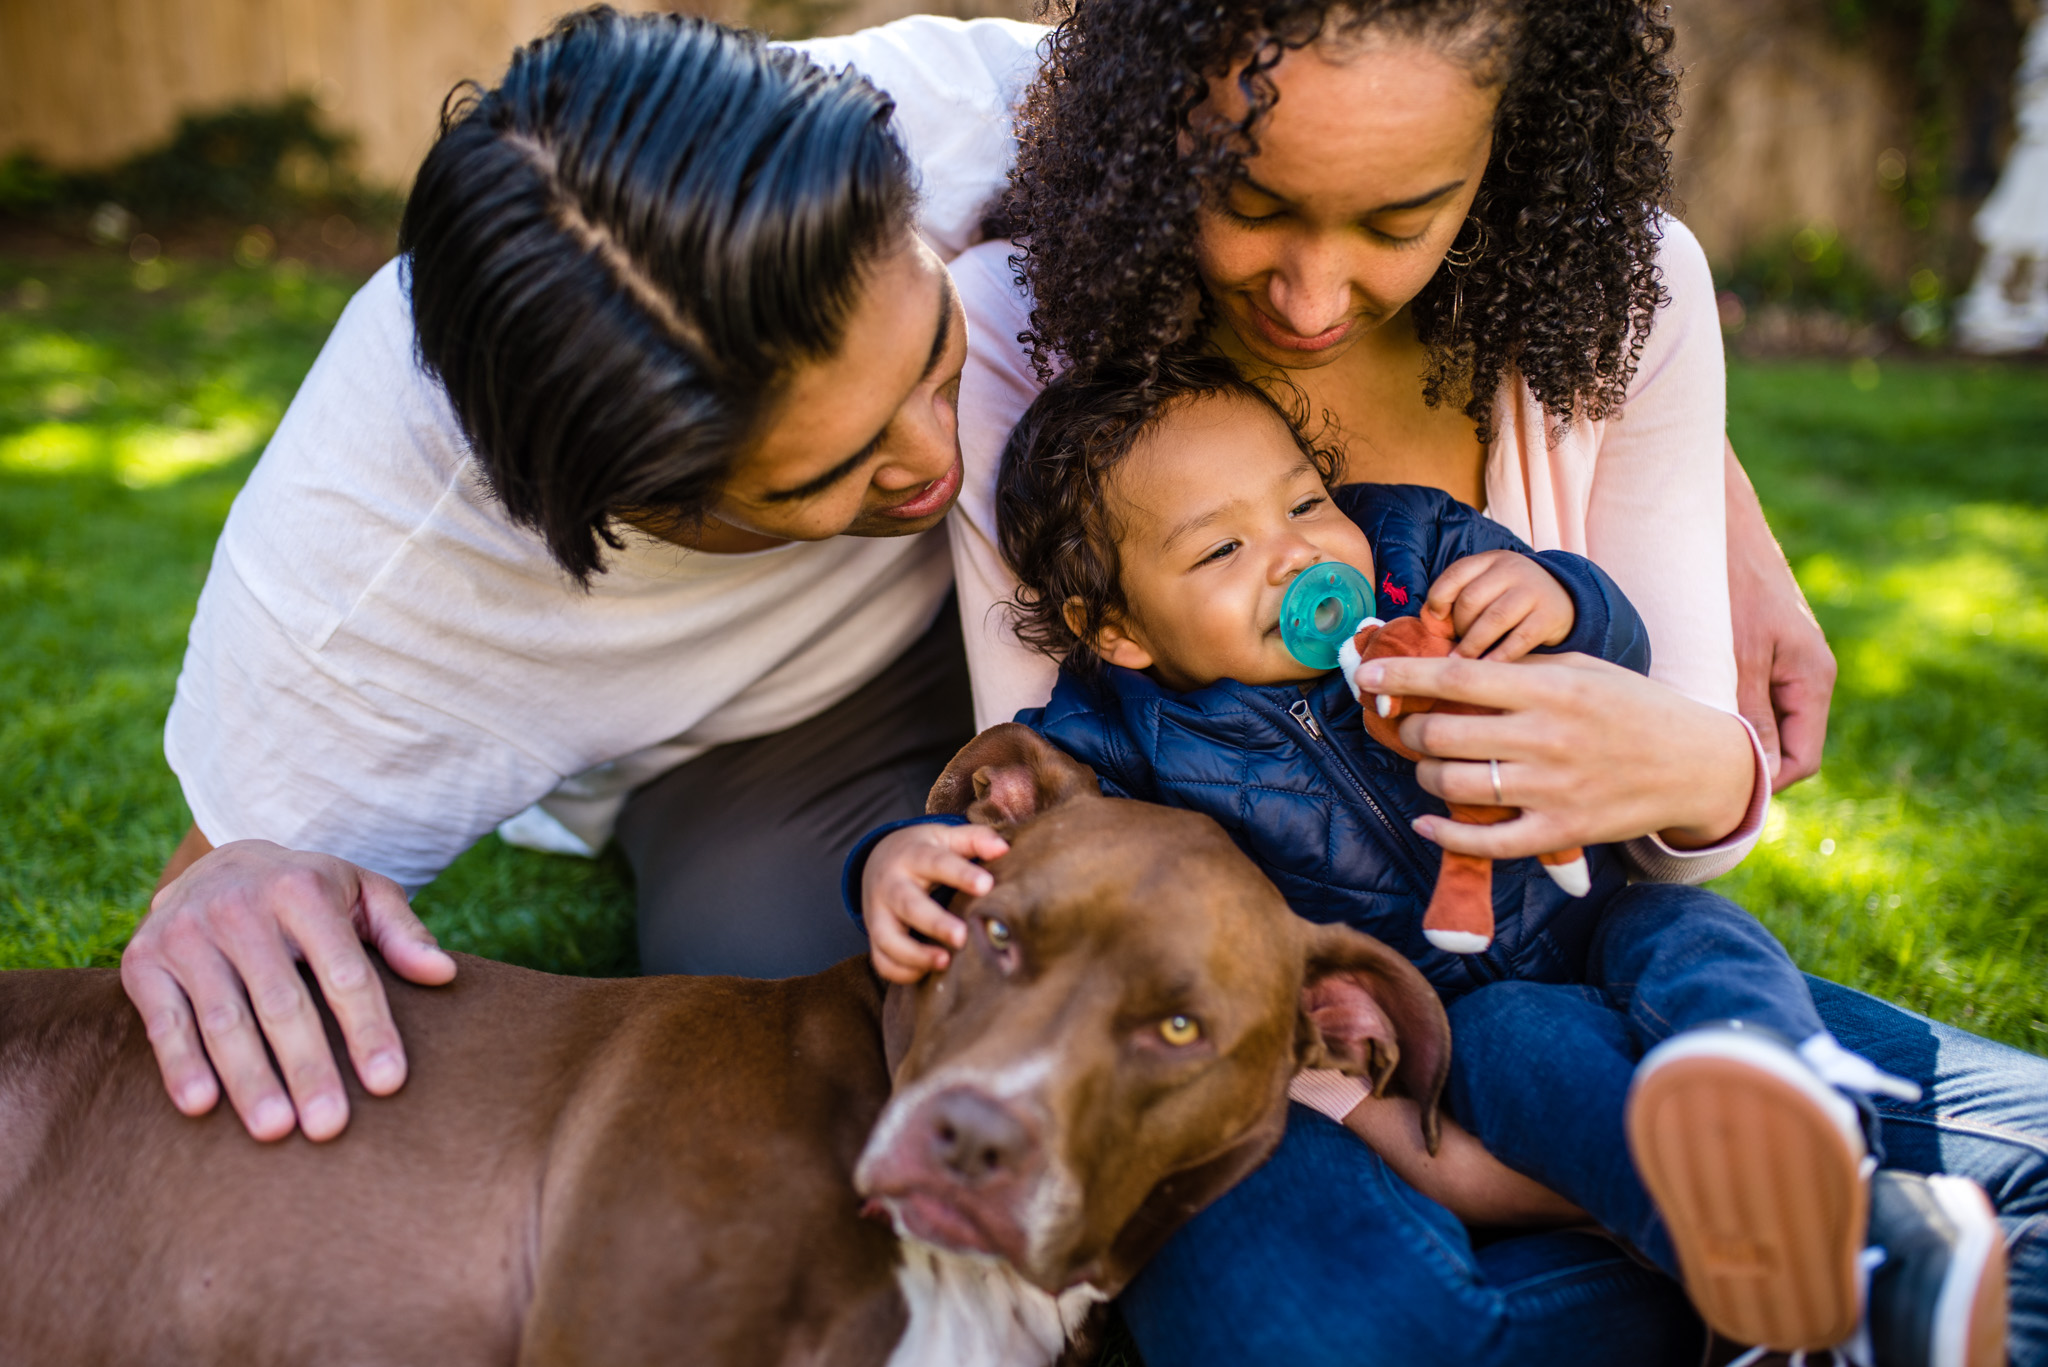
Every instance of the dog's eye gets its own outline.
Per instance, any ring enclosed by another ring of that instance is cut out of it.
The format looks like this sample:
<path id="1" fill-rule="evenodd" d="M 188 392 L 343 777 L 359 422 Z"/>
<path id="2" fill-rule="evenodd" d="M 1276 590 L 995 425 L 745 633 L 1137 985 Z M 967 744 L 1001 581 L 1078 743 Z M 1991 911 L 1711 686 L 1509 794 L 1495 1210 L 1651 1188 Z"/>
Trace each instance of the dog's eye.
<path id="1" fill-rule="evenodd" d="M 1000 950 L 1005 948 L 1011 943 L 1012 933 L 1006 922 L 990 917 L 984 923 L 986 933 L 991 945 Z"/>
<path id="2" fill-rule="evenodd" d="M 1161 1038 L 1168 1044 L 1175 1047 L 1182 1047 L 1192 1044 L 1201 1036 L 1200 1024 L 1192 1018 L 1177 1014 L 1162 1020 L 1158 1027 Z"/>

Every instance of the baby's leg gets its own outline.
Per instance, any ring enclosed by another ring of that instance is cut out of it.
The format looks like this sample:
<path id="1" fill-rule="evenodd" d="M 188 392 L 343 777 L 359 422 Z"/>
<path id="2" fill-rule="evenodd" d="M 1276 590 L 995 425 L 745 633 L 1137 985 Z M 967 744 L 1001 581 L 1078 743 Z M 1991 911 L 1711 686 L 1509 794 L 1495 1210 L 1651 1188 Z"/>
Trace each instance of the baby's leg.
<path id="1" fill-rule="evenodd" d="M 1582 985 L 1506 981 L 1481 988 L 1448 1004 L 1453 1040 L 1448 1098 L 1452 1114 L 1501 1161 L 1568 1198 L 1670 1275 L 1678 1276 L 1677 1258 L 1660 1216 L 1628 1153 L 1624 1123 L 1626 1100 L 1640 1050 L 1628 1021 L 1593 989 Z"/>
<path id="2" fill-rule="evenodd" d="M 1806 981 L 1770 934 L 1737 906 L 1702 889 L 1637 884 L 1604 907 L 1589 948 L 1588 977 L 1624 1015 L 1642 1057 L 1627 1095 L 1628 1148 L 1663 1219 L 1688 1291 L 1705 1319 L 1728 1338 L 1784 1350 L 1820 1348 L 1852 1339 L 1864 1321 L 1866 1286 L 1871 1290 L 1870 1332 L 1901 1361 L 2002 1362 L 2004 1266 L 1989 1202 L 1970 1185 L 1886 1176 L 1885 1201 L 1873 1206 L 1875 1114 L 1870 1093 L 1917 1097 L 1917 1088 L 1841 1048 L 1823 1026 Z M 1886 1277 L 1868 1284 L 1869 1267 L 1889 1261 Z"/>
<path id="3" fill-rule="evenodd" d="M 1603 911 L 1589 947 L 1585 981 L 1604 990 L 1610 1002 L 1626 1015 L 1640 1054 L 1682 1030 L 1736 1020 L 1771 1030 L 1795 1046 L 1826 1033 L 1805 980 L 1777 940 L 1749 912 L 1704 888 L 1643 882 L 1619 892 Z"/>

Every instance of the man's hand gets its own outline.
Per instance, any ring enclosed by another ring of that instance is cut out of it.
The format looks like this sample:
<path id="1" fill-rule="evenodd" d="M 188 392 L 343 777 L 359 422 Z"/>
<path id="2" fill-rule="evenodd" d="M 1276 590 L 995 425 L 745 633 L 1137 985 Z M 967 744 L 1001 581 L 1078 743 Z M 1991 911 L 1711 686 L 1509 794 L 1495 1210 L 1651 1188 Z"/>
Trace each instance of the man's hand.
<path id="1" fill-rule="evenodd" d="M 1774 792 L 1813 775 L 1820 768 L 1837 666 L 1831 651 L 1765 519 L 1753 488 L 1729 444 L 1726 450 L 1729 588 L 1738 674 L 1738 706 L 1757 731 L 1771 766 Z"/>
<path id="2" fill-rule="evenodd" d="M 972 860 L 995 860 L 1008 851 L 1007 842 L 991 828 L 979 825 L 944 825 L 935 823 L 906 826 L 881 839 L 871 852 L 862 877 L 862 914 L 871 942 L 871 958 L 878 975 L 892 983 L 910 984 L 950 965 L 950 952 L 965 944 L 966 926 L 929 896 L 934 887 L 945 886 L 977 896 L 990 891 L 993 875 Z"/>
<path id="3" fill-rule="evenodd" d="M 122 958 L 122 981 L 144 1022 L 171 1099 L 185 1115 L 203 1115 L 217 1103 L 222 1085 L 249 1134 L 262 1141 L 281 1139 L 297 1127 L 313 1140 L 332 1138 L 348 1124 L 348 1101 L 316 1007 L 296 966 L 306 961 L 338 1021 L 361 1085 L 373 1095 L 389 1095 L 405 1082 L 407 1063 L 384 992 L 362 943 L 374 943 L 394 972 L 413 982 L 434 986 L 451 980 L 457 967 L 413 914 L 402 890 L 388 879 L 330 856 L 293 851 L 263 841 L 242 841 L 202 854 L 160 888 Z M 194 846 L 189 836 L 179 858 Z"/>

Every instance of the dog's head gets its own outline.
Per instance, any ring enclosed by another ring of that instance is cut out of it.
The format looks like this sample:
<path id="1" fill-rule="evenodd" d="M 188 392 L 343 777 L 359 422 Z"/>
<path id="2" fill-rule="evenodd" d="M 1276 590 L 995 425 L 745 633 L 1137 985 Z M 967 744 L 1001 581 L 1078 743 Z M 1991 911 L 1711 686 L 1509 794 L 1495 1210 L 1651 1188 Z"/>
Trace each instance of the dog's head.
<path id="1" fill-rule="evenodd" d="M 1214 822 L 1194 813 L 1100 796 L 1093 773 L 1019 725 L 987 730 L 958 755 L 933 790 L 929 807 L 993 825 L 1012 842 L 986 895 L 954 900 L 969 937 L 946 971 L 891 995 L 884 1022 L 896 1088 L 858 1163 L 856 1185 L 911 1237 L 958 1251 L 996 1255 L 1051 1293 L 1084 1283 L 1113 1295 L 1175 1228 L 1268 1157 L 1285 1125 L 1287 1084 L 1302 1067 L 1338 1068 L 1415 1097 L 1434 1148 L 1437 1101 L 1449 1063 L 1449 1029 L 1436 995 L 1412 965 L 1376 940 L 1345 928 L 1304 922 Z"/>

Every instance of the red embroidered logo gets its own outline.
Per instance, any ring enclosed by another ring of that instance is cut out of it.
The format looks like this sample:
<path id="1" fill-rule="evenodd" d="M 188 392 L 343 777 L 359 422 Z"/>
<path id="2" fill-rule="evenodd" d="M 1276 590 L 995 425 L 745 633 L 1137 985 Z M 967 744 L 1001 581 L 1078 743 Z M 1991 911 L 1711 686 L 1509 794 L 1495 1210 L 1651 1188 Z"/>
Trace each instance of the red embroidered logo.
<path id="1" fill-rule="evenodd" d="M 1409 600 L 1409 595 L 1407 590 L 1392 583 L 1390 574 L 1383 576 L 1381 592 L 1389 602 L 1396 606 L 1406 606 Z"/>

